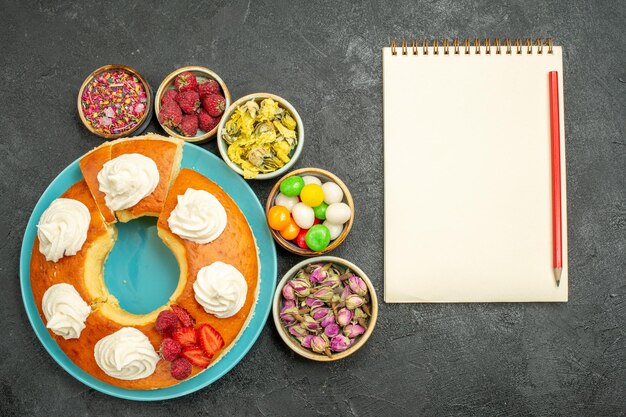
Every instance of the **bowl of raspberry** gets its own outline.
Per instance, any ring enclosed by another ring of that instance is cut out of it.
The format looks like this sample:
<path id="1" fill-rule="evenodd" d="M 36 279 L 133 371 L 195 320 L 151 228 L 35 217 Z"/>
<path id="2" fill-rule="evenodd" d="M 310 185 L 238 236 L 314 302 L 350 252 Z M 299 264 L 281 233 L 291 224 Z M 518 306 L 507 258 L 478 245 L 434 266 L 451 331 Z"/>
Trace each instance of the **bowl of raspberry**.
<path id="1" fill-rule="evenodd" d="M 224 81 L 214 72 L 206 68 L 198 66 L 190 66 L 176 69 L 164 79 L 158 88 L 155 99 L 155 112 L 160 125 L 169 135 L 189 142 L 200 143 L 212 139 L 216 134 L 225 109 L 230 105 L 231 95 Z"/>

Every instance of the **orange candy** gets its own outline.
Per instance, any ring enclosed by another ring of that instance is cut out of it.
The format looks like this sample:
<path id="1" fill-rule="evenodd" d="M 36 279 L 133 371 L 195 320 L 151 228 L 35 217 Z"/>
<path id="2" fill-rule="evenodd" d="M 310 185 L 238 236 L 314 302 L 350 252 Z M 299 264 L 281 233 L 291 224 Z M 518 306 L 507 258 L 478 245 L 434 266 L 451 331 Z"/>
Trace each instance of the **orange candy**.
<path id="1" fill-rule="evenodd" d="M 285 207 L 281 206 L 274 206 L 269 209 L 268 215 L 268 223 L 271 228 L 275 230 L 282 230 L 286 228 L 292 220 L 289 210 Z"/>
<path id="2" fill-rule="evenodd" d="M 290 222 L 289 223 L 285 228 L 280 231 L 280 233 L 283 238 L 287 240 L 291 240 L 295 239 L 298 235 L 301 229 L 295 222 L 294 220 L 290 218 Z"/>

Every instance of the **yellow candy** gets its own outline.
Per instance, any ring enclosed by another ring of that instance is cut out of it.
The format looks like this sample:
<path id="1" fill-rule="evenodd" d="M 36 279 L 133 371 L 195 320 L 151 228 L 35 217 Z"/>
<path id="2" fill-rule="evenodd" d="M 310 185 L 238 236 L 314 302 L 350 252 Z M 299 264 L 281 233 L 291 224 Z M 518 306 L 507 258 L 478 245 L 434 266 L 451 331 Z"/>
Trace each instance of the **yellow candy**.
<path id="1" fill-rule="evenodd" d="M 324 194 L 321 186 L 315 183 L 311 183 L 304 186 L 300 194 L 300 198 L 303 203 L 310 207 L 317 207 L 323 202 L 324 198 Z"/>

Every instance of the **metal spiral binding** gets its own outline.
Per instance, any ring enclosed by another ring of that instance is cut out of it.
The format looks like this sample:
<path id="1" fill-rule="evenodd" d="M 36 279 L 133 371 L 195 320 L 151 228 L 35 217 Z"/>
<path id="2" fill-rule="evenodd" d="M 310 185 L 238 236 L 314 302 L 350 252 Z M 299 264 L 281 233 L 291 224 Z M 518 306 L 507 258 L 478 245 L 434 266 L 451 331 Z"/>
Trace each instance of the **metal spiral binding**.
<path id="1" fill-rule="evenodd" d="M 536 38 L 534 42 L 531 38 L 521 39 L 523 38 L 504 38 L 503 44 L 498 36 L 494 41 L 492 46 L 491 38 L 487 38 L 482 41 L 477 37 L 472 41 L 466 37 L 460 45 L 459 38 L 454 38 L 451 43 L 449 39 L 443 39 L 441 43 L 444 55 L 450 55 L 450 45 L 452 45 L 453 54 L 458 55 L 462 53 L 466 55 L 471 55 L 473 46 L 473 53 L 478 55 L 482 53 L 481 47 L 484 47 L 484 53 L 490 56 L 493 46 L 497 55 L 504 53 L 510 55 L 514 53 L 517 55 L 528 54 L 533 54 L 533 51 L 540 55 L 544 53 L 544 46 L 546 46 L 548 55 L 553 53 L 553 39 L 549 38 L 544 41 L 540 38 Z M 416 37 L 411 40 L 411 55 L 418 56 L 421 43 L 422 55 L 428 55 L 431 47 L 434 55 L 440 55 L 440 42 L 438 38 L 430 42 L 425 38 L 420 42 Z M 399 47 L 396 39 L 392 39 L 390 46 L 392 55 L 398 55 L 398 48 L 403 56 L 409 55 L 409 43 L 403 38 Z"/>

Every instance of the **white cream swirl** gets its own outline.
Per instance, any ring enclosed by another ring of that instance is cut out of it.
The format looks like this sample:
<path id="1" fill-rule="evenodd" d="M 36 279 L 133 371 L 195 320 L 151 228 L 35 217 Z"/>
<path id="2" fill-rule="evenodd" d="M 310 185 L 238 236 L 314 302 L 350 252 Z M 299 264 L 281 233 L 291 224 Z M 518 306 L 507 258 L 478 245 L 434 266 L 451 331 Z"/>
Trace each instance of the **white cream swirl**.
<path id="1" fill-rule="evenodd" d="M 90 213 L 87 207 L 81 202 L 77 200 L 65 198 L 58 198 L 52 202 L 48 208 L 44 211 L 37 226 L 37 235 L 39 239 L 39 250 L 46 258 L 46 260 L 56 262 L 64 256 L 68 256 L 75 255 L 82 247 L 86 239 L 91 219 Z"/>
<path id="2" fill-rule="evenodd" d="M 57 335 L 61 336 L 65 339 L 74 339 L 79 338 L 82 331 L 85 327 L 85 322 L 91 311 L 89 305 L 85 302 L 77 291 L 74 286 L 64 283 L 61 283 L 50 286 L 43 295 L 42 304 L 42 309 L 47 322 L 46 327 Z"/>
<path id="3" fill-rule="evenodd" d="M 247 291 L 247 284 L 245 279 L 241 272 L 232 265 L 217 261 L 212 264 L 204 267 L 198 272 L 196 281 L 193 286 L 196 300 L 204 309 L 207 313 L 212 314 L 219 318 L 226 318 L 234 315 L 241 309 L 245 302 Z"/>
<path id="4" fill-rule="evenodd" d="M 216 197 L 206 191 L 188 188 L 183 195 L 179 195 L 177 205 L 168 218 L 168 224 L 172 232 L 185 239 L 202 244 L 211 242 L 219 237 L 226 227 L 227 221 L 227 215 L 225 209 Z"/>
<path id="5" fill-rule="evenodd" d="M 115 378 L 125 380 L 134 380 L 148 377 L 154 373 L 159 358 L 148 338 L 145 334 L 133 327 L 125 327 L 101 339 L 96 344 L 94 350 L 94 357 L 99 367 L 108 375 Z"/>
<path id="6" fill-rule="evenodd" d="M 119 156 L 105 163 L 97 176 L 99 184 L 99 190 L 105 193 L 105 203 L 112 211 L 123 210 L 134 206 L 141 200 L 152 193 L 158 185 L 160 178 L 159 172 L 156 163 L 152 159 L 141 154 L 133 153 Z"/>

